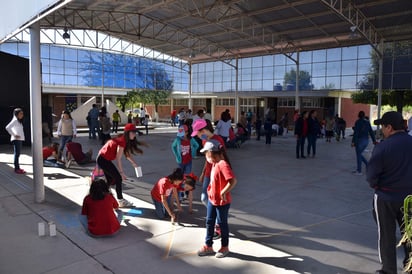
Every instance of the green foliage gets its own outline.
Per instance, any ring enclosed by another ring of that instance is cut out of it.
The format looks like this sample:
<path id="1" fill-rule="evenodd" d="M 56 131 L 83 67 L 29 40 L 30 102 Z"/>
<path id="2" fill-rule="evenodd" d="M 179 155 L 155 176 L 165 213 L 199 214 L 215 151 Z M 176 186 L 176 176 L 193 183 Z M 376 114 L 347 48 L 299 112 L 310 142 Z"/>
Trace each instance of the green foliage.
<path id="1" fill-rule="evenodd" d="M 144 104 L 144 105 L 149 104 L 151 103 L 155 105 L 155 111 L 158 112 L 158 105 L 160 104 L 164 104 L 168 102 L 168 100 L 167 100 L 171 93 L 169 90 L 158 90 L 144 89 L 140 89 L 136 91 L 136 96 L 140 102 Z"/>
<path id="2" fill-rule="evenodd" d="M 299 71 L 299 90 L 311 90 L 313 89 L 313 85 L 311 83 L 311 75 L 306 71 Z M 284 87 L 288 84 L 293 84 L 291 85 L 296 86 L 296 70 L 292 69 L 289 72 L 285 73 L 284 78 Z"/>
<path id="3" fill-rule="evenodd" d="M 402 112 L 403 107 L 406 105 L 412 105 L 412 91 L 408 89 L 395 89 L 396 86 L 405 86 L 405 76 L 398 79 L 399 83 L 387 76 L 393 75 L 394 68 L 396 68 L 397 76 L 402 75 L 407 72 L 412 70 L 412 64 L 410 51 L 412 50 L 412 44 L 409 42 L 398 42 L 391 44 L 386 44 L 385 47 L 383 59 L 383 73 L 385 82 L 383 82 L 382 99 L 382 105 L 396 106 L 397 112 Z M 372 50 L 371 55 L 372 60 L 369 74 L 363 79 L 358 84 L 361 91 L 352 95 L 352 99 L 356 103 L 377 104 L 378 98 L 378 94 L 377 90 L 379 75 L 379 56 Z M 409 76 L 405 75 L 407 79 Z"/>

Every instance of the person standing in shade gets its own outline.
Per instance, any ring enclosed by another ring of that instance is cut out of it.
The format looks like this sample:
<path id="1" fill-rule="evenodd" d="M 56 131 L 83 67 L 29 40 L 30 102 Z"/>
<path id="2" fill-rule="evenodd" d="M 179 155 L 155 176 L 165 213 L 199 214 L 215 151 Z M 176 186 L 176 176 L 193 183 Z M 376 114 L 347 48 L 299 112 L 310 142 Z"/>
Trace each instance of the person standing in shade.
<path id="1" fill-rule="evenodd" d="M 132 111 L 129 111 L 128 116 L 127 114 L 128 123 L 133 123 L 133 116 Z"/>
<path id="2" fill-rule="evenodd" d="M 265 138 L 265 144 L 271 144 L 272 134 L 272 122 L 269 116 L 267 116 L 264 122 Z"/>
<path id="3" fill-rule="evenodd" d="M 98 121 L 99 114 L 99 110 L 96 104 L 93 104 L 91 109 L 89 110 L 88 115 L 89 134 L 89 139 L 96 139 L 96 134 L 98 131 L 99 124 Z"/>
<path id="4" fill-rule="evenodd" d="M 362 175 L 362 163 L 364 163 L 366 167 L 368 164 L 368 162 L 362 154 L 367 147 L 369 143 L 369 135 L 375 145 L 376 143 L 375 136 L 369 121 L 365 117 L 364 111 L 360 111 L 358 114 L 358 120 L 355 122 L 353 138 L 352 139 L 352 147 L 355 147 L 356 152 L 357 166 L 356 170 L 351 172 L 355 175 Z"/>
<path id="5" fill-rule="evenodd" d="M 385 140 L 375 146 L 366 169 L 366 178 L 370 186 L 374 191 L 373 205 L 374 215 L 378 228 L 378 247 L 379 259 L 382 266 L 381 269 L 376 271 L 376 274 L 397 274 L 397 264 L 396 247 L 397 243 L 396 222 L 402 233 L 404 228 L 403 212 L 404 200 L 407 196 L 412 194 L 412 137 L 406 133 L 403 118 L 401 114 L 395 111 L 385 112 L 382 118 L 375 121 L 375 125 L 382 125 L 382 132 Z M 403 243 L 405 257 L 403 262 L 405 267 L 408 260 L 411 249 L 408 243 Z"/>
<path id="6" fill-rule="evenodd" d="M 112 132 L 117 133 L 118 131 L 119 122 L 120 124 L 121 122 L 121 117 L 119 113 L 119 110 L 116 110 L 112 115 L 112 123 L 113 125 Z"/>
<path id="7" fill-rule="evenodd" d="M 19 174 L 23 174 L 27 172 L 20 168 L 19 159 L 21 152 L 22 145 L 25 140 L 25 138 L 23 124 L 24 111 L 20 108 L 15 108 L 13 111 L 13 117 L 11 121 L 7 124 L 5 128 L 8 133 L 9 133 L 11 137 L 10 139 L 14 149 L 14 169 L 15 173 Z"/>
<path id="8" fill-rule="evenodd" d="M 296 138 L 296 158 L 298 159 L 300 158 L 305 159 L 304 152 L 305 139 L 306 139 L 308 132 L 308 113 L 307 111 L 303 111 L 300 117 L 296 120 L 294 133 Z"/>
<path id="9" fill-rule="evenodd" d="M 307 137 L 308 141 L 307 152 L 307 156 L 310 157 L 310 153 L 312 148 L 312 157 L 314 158 L 316 154 L 316 143 L 317 139 L 320 134 L 321 130 L 321 127 L 319 122 L 317 118 L 317 114 L 316 110 L 311 110 L 309 114 L 308 121 L 308 133 Z"/>
<path id="10" fill-rule="evenodd" d="M 77 131 L 76 124 L 72 117 L 71 116 L 70 112 L 66 110 L 65 112 L 64 110 L 62 117 L 58 123 L 57 132 L 58 138 L 59 136 L 61 140 L 59 150 L 59 159 L 62 159 L 64 149 L 65 149 L 67 143 L 72 141 L 73 138 L 76 137 Z"/>

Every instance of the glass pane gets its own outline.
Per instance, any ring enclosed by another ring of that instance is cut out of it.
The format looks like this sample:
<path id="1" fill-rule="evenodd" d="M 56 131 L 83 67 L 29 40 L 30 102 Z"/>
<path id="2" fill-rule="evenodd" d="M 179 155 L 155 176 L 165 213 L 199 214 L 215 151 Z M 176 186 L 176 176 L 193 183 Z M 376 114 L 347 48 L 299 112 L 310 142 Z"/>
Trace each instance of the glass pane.
<path id="1" fill-rule="evenodd" d="M 343 78 L 342 76 L 342 81 L 341 88 L 343 89 L 347 89 L 349 90 L 354 89 L 352 90 L 356 89 L 356 82 L 357 84 L 356 76 L 345 76 Z"/>
<path id="2" fill-rule="evenodd" d="M 357 59 L 357 52 L 358 48 L 356 47 L 346 47 L 342 48 L 342 59 L 345 60 Z"/>
<path id="3" fill-rule="evenodd" d="M 339 76 L 341 73 L 341 62 L 328 62 L 327 65 L 327 75 L 330 76 Z"/>
<path id="4" fill-rule="evenodd" d="M 326 63 L 313 63 L 312 68 L 312 77 L 326 76 Z"/>
<path id="5" fill-rule="evenodd" d="M 356 74 L 357 68 L 357 62 L 356 60 L 352 60 L 350 61 L 343 61 L 342 64 L 342 75 L 352 75 Z"/>
<path id="6" fill-rule="evenodd" d="M 257 56 L 259 57 L 253 57 L 252 61 L 253 63 L 252 62 L 252 67 L 262 67 L 263 63 L 263 61 L 262 56 Z"/>
<path id="7" fill-rule="evenodd" d="M 300 65 L 301 64 L 310 64 L 312 61 L 312 52 L 301 52 L 299 58 Z"/>
<path id="8" fill-rule="evenodd" d="M 339 76 L 337 77 L 327 77 L 326 80 L 326 86 L 322 87 L 324 88 L 321 87 L 321 89 L 339 89 L 341 88 L 341 84 L 340 82 L 341 78 Z"/>
<path id="9" fill-rule="evenodd" d="M 286 61 L 287 57 L 286 57 L 282 54 L 279 54 L 275 55 L 275 64 L 276 66 L 285 65 L 286 63 Z"/>
<path id="10" fill-rule="evenodd" d="M 366 58 L 370 58 L 371 56 L 372 47 L 369 45 L 362 45 L 364 46 L 359 46 L 358 49 L 358 57 L 359 59 Z"/>
<path id="11" fill-rule="evenodd" d="M 323 88 L 326 84 L 326 77 L 313 77 L 312 79 L 312 83 L 314 87 L 315 91 L 317 89 L 321 89 L 322 86 Z"/>
<path id="12" fill-rule="evenodd" d="M 266 55 L 268 56 L 263 56 L 263 66 L 268 67 L 272 67 L 274 64 L 274 59 L 273 55 Z"/>
<path id="13" fill-rule="evenodd" d="M 334 48 L 332 49 L 327 49 L 327 60 L 330 61 L 334 61 L 341 60 L 341 48 Z"/>
<path id="14" fill-rule="evenodd" d="M 315 50 L 317 51 L 313 51 L 313 58 L 314 62 L 322 62 L 326 61 L 326 50 Z"/>

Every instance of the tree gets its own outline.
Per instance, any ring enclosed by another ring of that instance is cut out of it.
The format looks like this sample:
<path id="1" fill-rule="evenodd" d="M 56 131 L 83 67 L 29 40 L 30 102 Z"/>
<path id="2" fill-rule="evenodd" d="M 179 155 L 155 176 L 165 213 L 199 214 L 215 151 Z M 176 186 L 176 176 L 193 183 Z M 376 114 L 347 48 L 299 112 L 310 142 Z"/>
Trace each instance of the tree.
<path id="1" fill-rule="evenodd" d="M 126 55 L 106 53 L 102 56 L 101 52 L 87 52 L 90 61 L 86 63 L 82 63 L 82 71 L 85 84 L 89 86 L 102 86 L 102 78 L 104 78 L 104 87 L 111 87 L 120 88 L 141 89 L 164 90 L 173 90 L 173 83 L 165 69 L 164 64 L 153 60 L 141 57 L 137 57 Z M 124 98 L 119 100 L 122 106 L 126 106 L 125 102 L 134 97 L 132 93 L 125 96 L 130 98 L 128 99 Z"/>
<path id="2" fill-rule="evenodd" d="M 155 108 L 155 118 L 157 121 L 158 117 L 158 105 L 168 103 L 168 98 L 170 95 L 170 90 L 158 90 L 144 89 L 140 89 L 136 91 L 136 92 L 140 102 L 141 102 L 145 105 L 150 103 L 154 104 Z"/>
<path id="3" fill-rule="evenodd" d="M 311 75 L 306 71 L 299 71 L 299 90 L 311 90 L 313 89 L 313 85 L 311 83 Z M 285 88 L 288 85 L 292 85 L 296 88 L 296 70 L 292 69 L 289 72 L 285 73 L 284 80 L 284 84 Z"/>
<path id="4" fill-rule="evenodd" d="M 412 42 L 396 42 L 398 43 L 386 44 L 383 57 L 383 70 L 382 93 L 382 105 L 396 106 L 398 112 L 402 113 L 403 105 L 412 105 L 412 92 L 410 88 L 411 87 L 412 69 Z M 360 92 L 352 94 L 352 98 L 355 103 L 377 104 L 379 72 L 379 57 L 375 51 L 371 51 L 371 58 L 372 60 L 369 74 L 362 79 L 358 84 Z"/>
<path id="5" fill-rule="evenodd" d="M 134 105 L 136 103 L 137 99 L 137 92 L 133 90 L 132 91 L 128 91 L 126 95 L 120 96 L 116 98 L 116 103 L 120 106 L 122 111 L 125 112 L 126 108 L 126 106 Z"/>

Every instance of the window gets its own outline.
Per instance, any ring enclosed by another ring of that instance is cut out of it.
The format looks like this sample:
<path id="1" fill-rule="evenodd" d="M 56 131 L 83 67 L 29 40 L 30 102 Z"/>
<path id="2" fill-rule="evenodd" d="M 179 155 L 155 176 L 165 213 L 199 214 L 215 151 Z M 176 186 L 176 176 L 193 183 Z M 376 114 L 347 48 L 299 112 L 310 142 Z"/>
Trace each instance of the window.
<path id="1" fill-rule="evenodd" d="M 235 105 L 235 99 L 233 98 L 217 98 L 216 101 L 216 105 L 221 106 L 231 106 Z"/>
<path id="2" fill-rule="evenodd" d="M 282 98 L 278 98 L 278 107 L 294 107 L 295 105 L 295 98 L 291 97 L 284 97 Z"/>

